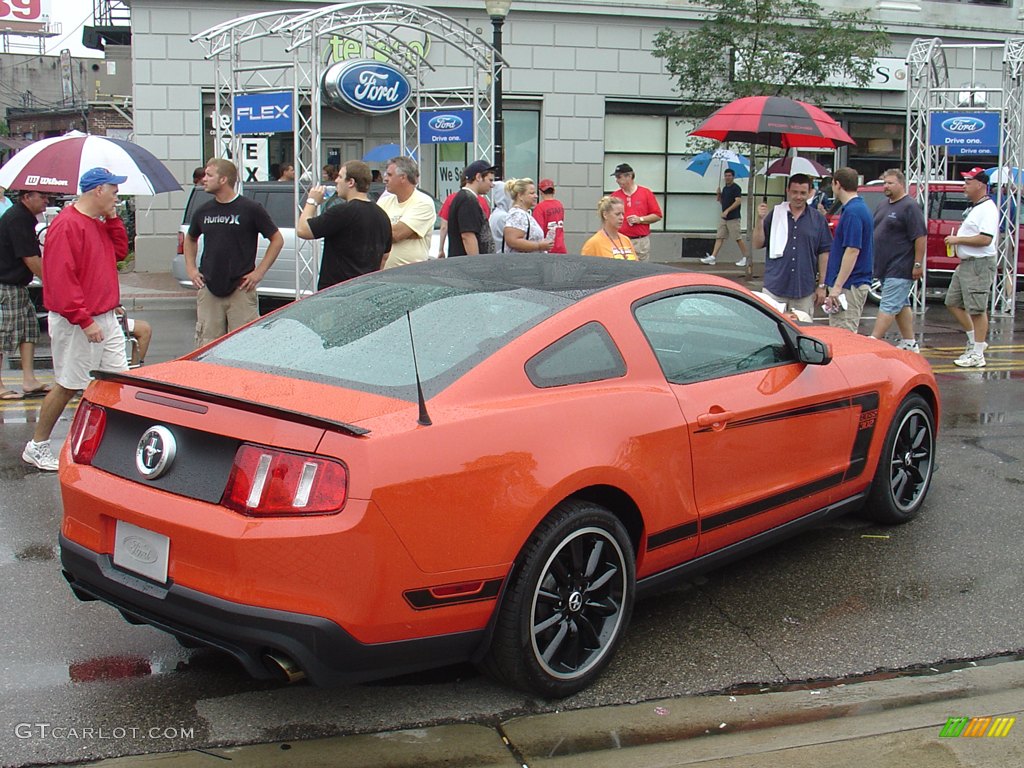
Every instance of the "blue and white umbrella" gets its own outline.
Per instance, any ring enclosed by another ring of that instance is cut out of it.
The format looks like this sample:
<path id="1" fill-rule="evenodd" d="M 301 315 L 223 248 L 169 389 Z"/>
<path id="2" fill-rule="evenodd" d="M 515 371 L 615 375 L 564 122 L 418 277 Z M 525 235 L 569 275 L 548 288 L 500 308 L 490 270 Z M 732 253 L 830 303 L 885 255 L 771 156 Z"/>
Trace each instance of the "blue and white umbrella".
<path id="1" fill-rule="evenodd" d="M 1020 185 L 1023 177 L 1019 168 L 1015 167 L 1003 166 L 1002 168 L 994 167 L 990 168 L 985 171 L 989 178 L 989 184 L 1002 184 L 1008 182 Z"/>
<path id="2" fill-rule="evenodd" d="M 720 148 L 710 152 L 702 152 L 694 156 L 686 165 L 684 169 L 706 176 L 710 172 L 719 177 L 727 170 L 732 170 L 737 178 L 745 178 L 750 176 L 750 161 L 745 157 L 727 149 Z"/>

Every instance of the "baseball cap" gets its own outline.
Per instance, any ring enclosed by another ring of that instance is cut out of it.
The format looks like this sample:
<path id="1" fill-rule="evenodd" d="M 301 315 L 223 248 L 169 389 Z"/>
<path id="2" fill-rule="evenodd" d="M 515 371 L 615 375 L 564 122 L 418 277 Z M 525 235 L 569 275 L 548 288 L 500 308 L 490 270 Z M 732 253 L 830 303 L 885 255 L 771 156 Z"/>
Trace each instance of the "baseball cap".
<path id="1" fill-rule="evenodd" d="M 485 175 L 488 173 L 497 173 L 497 168 L 484 160 L 477 160 L 466 166 L 463 172 L 467 179 L 470 181 L 474 180 L 477 175 Z"/>
<path id="2" fill-rule="evenodd" d="M 975 167 L 966 172 L 962 172 L 961 175 L 964 179 L 973 179 L 984 184 L 988 184 L 990 178 L 983 168 L 979 167 Z"/>
<path id="3" fill-rule="evenodd" d="M 104 184 L 111 184 L 118 185 L 123 183 L 127 180 L 127 176 L 116 176 L 107 169 L 100 167 L 95 167 L 82 174 L 79 185 L 83 193 L 87 192 L 95 188 Z"/>
<path id="4" fill-rule="evenodd" d="M 554 191 L 555 187 L 555 184 L 553 180 L 548 178 L 545 178 L 540 180 L 538 187 L 542 192 Z"/>
<path id="5" fill-rule="evenodd" d="M 625 173 L 634 173 L 633 169 L 630 164 L 625 163 L 617 165 L 615 169 L 611 175 L 614 176 Z"/>

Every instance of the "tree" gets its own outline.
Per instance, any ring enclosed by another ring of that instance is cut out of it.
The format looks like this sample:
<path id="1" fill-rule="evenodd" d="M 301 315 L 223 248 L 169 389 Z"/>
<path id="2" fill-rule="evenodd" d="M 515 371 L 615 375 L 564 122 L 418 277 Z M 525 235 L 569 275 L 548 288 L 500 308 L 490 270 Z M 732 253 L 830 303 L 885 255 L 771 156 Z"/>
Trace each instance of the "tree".
<path id="1" fill-rule="evenodd" d="M 834 101 L 849 96 L 849 87 L 861 87 L 870 82 L 874 58 L 890 51 L 889 37 L 880 23 L 871 19 L 868 11 L 825 11 L 813 0 L 693 0 L 709 10 L 702 12 L 703 23 L 683 34 L 664 28 L 655 38 L 654 55 L 663 59 L 680 92 L 690 100 L 719 103 L 751 95 L 779 95 L 819 102 L 828 96 Z"/>

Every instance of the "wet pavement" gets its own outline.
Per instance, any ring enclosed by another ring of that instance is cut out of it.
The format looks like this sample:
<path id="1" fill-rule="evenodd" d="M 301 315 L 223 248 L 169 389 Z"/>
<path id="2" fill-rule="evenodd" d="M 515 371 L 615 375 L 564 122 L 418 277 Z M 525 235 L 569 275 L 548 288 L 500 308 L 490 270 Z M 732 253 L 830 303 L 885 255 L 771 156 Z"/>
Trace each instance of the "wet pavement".
<path id="1" fill-rule="evenodd" d="M 19 455 L 33 423 L 38 401 L 3 403 L 0 412 L 0 590 L 8 607 L 0 640 L 0 766 L 21 766 L 186 749 L 195 766 L 231 758 L 243 764 L 336 765 L 682 765 L 692 763 L 731 766 L 759 749 L 741 739 L 774 743 L 776 729 L 737 729 L 706 702 L 743 703 L 746 721 L 765 722 L 760 703 L 773 695 L 816 704 L 838 691 L 863 691 L 865 716 L 889 700 L 873 686 L 901 684 L 908 679 L 891 670 L 934 668 L 942 673 L 909 679 L 926 690 L 918 704 L 892 707 L 921 715 L 904 723 L 883 714 L 864 727 L 864 738 L 894 739 L 902 731 L 920 736 L 916 761 L 891 764 L 861 753 L 859 766 L 1018 765 L 1024 760 L 956 763 L 964 749 L 935 734 L 947 716 L 999 714 L 957 687 L 964 671 L 944 671 L 943 662 L 1007 655 L 1024 649 L 1024 583 L 1019 554 L 1024 447 L 1021 383 L 1024 360 L 1024 312 L 1015 320 L 994 320 L 987 369 L 963 371 L 950 364 L 964 338 L 941 305 L 928 305 L 922 349 L 936 371 L 943 397 L 937 476 L 922 517 L 901 528 L 881 528 L 855 518 L 842 519 L 638 604 L 627 639 L 610 669 L 590 689 L 562 702 L 546 702 L 496 686 L 465 666 L 375 684 L 327 690 L 253 682 L 229 659 L 210 651 L 184 649 L 165 633 L 126 624 L 109 606 L 75 601 L 59 573 L 55 540 L 60 518 L 57 480 L 22 463 Z M 133 297 L 135 313 L 157 327 L 151 363 L 189 350 L 195 312 L 188 296 L 156 279 Z M 370 749 L 373 743 L 405 755 L 399 745 L 447 744 L 452 733 L 459 745 L 476 745 L 457 762 L 442 762 L 445 753 L 411 750 L 408 764 Z M 824 727 L 816 719 L 799 738 L 829 746 L 861 733 L 845 723 Z M 798 743 L 782 740 L 775 755 L 742 764 L 801 766 Z M 1023 662 L 1001 664 L 985 689 L 993 697 Z M 714 753 L 694 742 L 722 744 L 718 736 L 737 737 L 733 753 Z M 227 745 L 265 743 L 261 757 Z M 1024 735 L 1014 730 L 1006 739 L 982 740 L 1009 748 Z M 73 405 L 55 430 L 55 443 L 66 435 Z M 800 727 L 802 704 L 791 721 L 773 721 L 778 728 Z M 556 750 L 547 730 L 574 737 Z M 649 725 L 613 720 L 628 709 Z M 889 678 L 854 684 L 850 677 L 866 673 Z M 661 727 L 675 717 L 683 731 Z M 4 382 L 20 383 L 8 367 Z M 926 716 L 915 706 L 935 703 Z M 324 738 L 331 752 L 315 752 Z M 308 753 L 321 762 L 299 762 Z"/>

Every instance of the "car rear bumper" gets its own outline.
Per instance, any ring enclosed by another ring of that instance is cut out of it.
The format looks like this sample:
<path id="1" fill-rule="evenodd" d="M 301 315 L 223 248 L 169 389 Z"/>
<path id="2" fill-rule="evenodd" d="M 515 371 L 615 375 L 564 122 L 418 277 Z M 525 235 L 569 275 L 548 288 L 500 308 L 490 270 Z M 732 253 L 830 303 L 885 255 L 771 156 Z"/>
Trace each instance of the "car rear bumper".
<path id="1" fill-rule="evenodd" d="M 239 604 L 172 583 L 164 587 L 115 568 L 110 555 L 93 552 L 61 535 L 59 541 L 64 575 L 76 597 L 83 601 L 100 600 L 116 608 L 131 623 L 144 623 L 186 639 L 223 650 L 237 659 L 251 676 L 260 679 L 283 679 L 283 672 L 267 659 L 268 654 L 290 658 L 314 685 L 328 686 L 382 678 L 470 660 L 485 637 L 484 629 L 411 640 L 374 644 L 360 643 L 338 625 L 322 617 Z"/>

